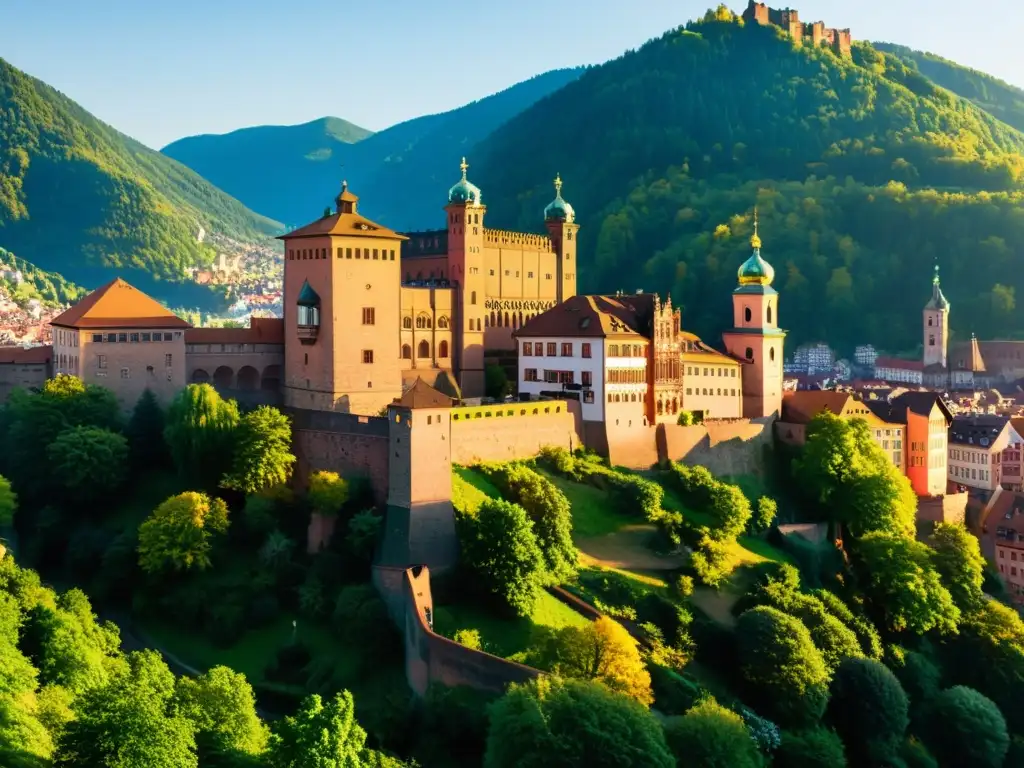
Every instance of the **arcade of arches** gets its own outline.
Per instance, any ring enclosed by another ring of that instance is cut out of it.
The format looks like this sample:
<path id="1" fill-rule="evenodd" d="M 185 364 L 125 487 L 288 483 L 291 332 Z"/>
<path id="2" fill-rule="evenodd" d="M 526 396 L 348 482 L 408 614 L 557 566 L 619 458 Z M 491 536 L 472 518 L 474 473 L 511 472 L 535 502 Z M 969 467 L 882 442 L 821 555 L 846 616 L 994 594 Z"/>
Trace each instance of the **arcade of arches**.
<path id="1" fill-rule="evenodd" d="M 278 392 L 281 384 L 282 370 L 280 365 L 272 364 L 264 367 L 261 371 L 250 365 L 244 365 L 236 371 L 231 367 L 226 365 L 220 365 L 211 372 L 203 368 L 195 368 L 192 373 L 190 383 L 211 383 L 219 391 L 232 391 L 253 392 L 257 391 Z"/>

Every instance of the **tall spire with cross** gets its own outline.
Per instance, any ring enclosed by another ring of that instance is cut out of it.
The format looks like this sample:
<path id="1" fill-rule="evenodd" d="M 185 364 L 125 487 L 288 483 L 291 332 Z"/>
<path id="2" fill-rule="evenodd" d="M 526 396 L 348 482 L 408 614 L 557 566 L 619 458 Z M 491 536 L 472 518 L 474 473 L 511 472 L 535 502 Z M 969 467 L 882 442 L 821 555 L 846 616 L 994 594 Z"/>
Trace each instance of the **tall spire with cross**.
<path id="1" fill-rule="evenodd" d="M 758 250 L 761 248 L 761 240 L 758 233 L 758 209 L 755 204 L 753 216 L 753 234 L 751 238 L 751 245 L 753 249 Z"/>

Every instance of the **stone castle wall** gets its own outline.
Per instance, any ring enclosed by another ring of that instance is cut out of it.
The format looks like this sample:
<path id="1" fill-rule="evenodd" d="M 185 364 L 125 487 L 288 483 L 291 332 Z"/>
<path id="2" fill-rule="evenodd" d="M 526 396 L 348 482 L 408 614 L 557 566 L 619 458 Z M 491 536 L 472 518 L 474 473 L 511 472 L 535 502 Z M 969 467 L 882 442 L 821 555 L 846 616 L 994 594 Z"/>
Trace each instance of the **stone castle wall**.
<path id="1" fill-rule="evenodd" d="M 469 465 L 484 462 L 524 459 L 534 456 L 546 445 L 555 445 L 574 450 L 582 445 L 579 403 L 575 401 L 543 401 L 523 403 L 516 402 L 497 405 L 452 409 L 450 442 L 453 464 Z"/>
<path id="2" fill-rule="evenodd" d="M 390 615 L 404 635 L 406 676 L 410 686 L 417 695 L 423 696 L 432 682 L 450 687 L 467 686 L 480 690 L 502 693 L 510 683 L 520 683 L 539 677 L 541 671 L 484 652 L 468 648 L 434 632 L 430 625 L 433 609 L 429 569 L 425 567 L 397 568 L 374 566 L 373 581 L 388 606 Z"/>

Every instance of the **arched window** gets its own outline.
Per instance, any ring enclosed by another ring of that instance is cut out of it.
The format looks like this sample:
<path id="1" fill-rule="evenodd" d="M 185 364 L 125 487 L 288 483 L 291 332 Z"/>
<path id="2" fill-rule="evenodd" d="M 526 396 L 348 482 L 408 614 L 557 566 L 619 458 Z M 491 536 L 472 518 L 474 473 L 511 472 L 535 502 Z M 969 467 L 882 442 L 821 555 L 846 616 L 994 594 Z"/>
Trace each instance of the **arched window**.
<path id="1" fill-rule="evenodd" d="M 485 315 L 484 318 L 484 327 L 486 328 L 491 326 L 491 321 L 489 317 Z"/>
<path id="2" fill-rule="evenodd" d="M 749 322 L 752 318 L 752 313 L 750 307 L 744 307 L 744 317 L 745 321 Z"/>
<path id="3" fill-rule="evenodd" d="M 749 347 L 746 350 L 745 355 L 748 360 L 753 360 L 753 349 Z"/>
<path id="4" fill-rule="evenodd" d="M 417 353 L 418 358 L 430 358 L 430 345 L 427 340 L 423 340 L 419 342 Z"/>
<path id="5" fill-rule="evenodd" d="M 403 329 L 413 329 L 413 322 L 411 317 L 403 317 L 402 324 Z"/>
<path id="6" fill-rule="evenodd" d="M 929 315 L 928 321 L 928 325 L 929 327 L 933 326 L 933 318 L 930 316 Z"/>
<path id="7" fill-rule="evenodd" d="M 769 304 L 767 308 L 767 321 L 770 325 L 772 322 L 772 308 L 770 304 Z"/>
<path id="8" fill-rule="evenodd" d="M 504 315 L 504 326 L 506 327 L 510 327 L 510 320 L 508 312 L 507 311 Z"/>
<path id="9" fill-rule="evenodd" d="M 496 327 L 497 325 L 497 318 L 495 313 L 492 309 L 492 311 L 490 315 L 490 326 L 492 327 Z"/>
<path id="10" fill-rule="evenodd" d="M 445 329 L 449 328 L 449 319 L 445 316 L 441 316 L 438 321 L 438 328 Z"/>
<path id="11" fill-rule="evenodd" d="M 447 340 L 441 340 L 438 346 L 438 357 L 446 360 L 449 356 L 449 346 Z"/>
<path id="12" fill-rule="evenodd" d="M 401 355 L 402 359 L 408 360 L 412 358 L 412 350 L 410 345 L 404 344 L 401 349 Z"/>

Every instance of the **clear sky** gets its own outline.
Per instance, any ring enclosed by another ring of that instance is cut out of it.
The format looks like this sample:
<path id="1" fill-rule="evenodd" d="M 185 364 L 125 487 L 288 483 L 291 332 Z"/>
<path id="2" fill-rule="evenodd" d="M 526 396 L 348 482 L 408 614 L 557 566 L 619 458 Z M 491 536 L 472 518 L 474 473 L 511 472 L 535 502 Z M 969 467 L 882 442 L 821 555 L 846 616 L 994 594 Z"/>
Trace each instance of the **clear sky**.
<path id="1" fill-rule="evenodd" d="M 187 135 L 225 132 L 250 125 L 299 123 L 327 115 L 342 117 L 374 131 L 412 117 L 454 108 L 550 69 L 603 62 L 717 5 L 709 0 L 461 0 L 34 0 L 0 0 L 0 57 L 52 85 L 113 126 L 155 148 Z M 931 51 L 1024 86 L 1018 12 L 1010 0 L 992 0 L 979 6 L 982 18 L 969 22 L 964 15 L 976 6 L 957 0 L 788 0 L 806 20 L 822 19 L 830 26 L 851 27 L 855 39 L 885 40 Z M 741 12 L 747 0 L 732 0 L 730 7 Z"/>

